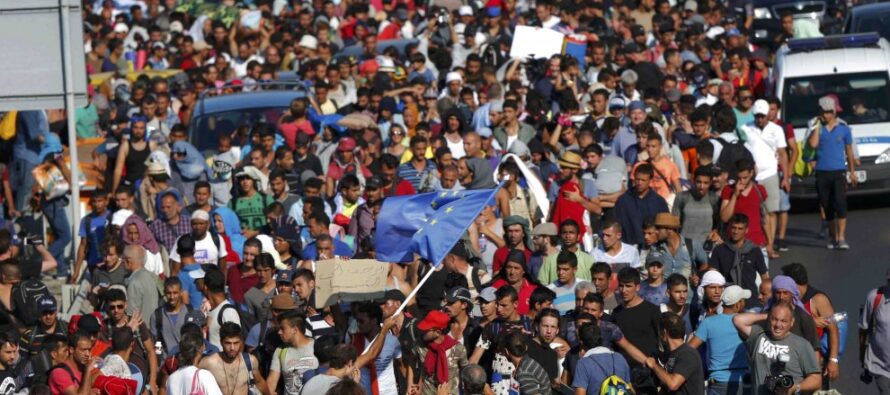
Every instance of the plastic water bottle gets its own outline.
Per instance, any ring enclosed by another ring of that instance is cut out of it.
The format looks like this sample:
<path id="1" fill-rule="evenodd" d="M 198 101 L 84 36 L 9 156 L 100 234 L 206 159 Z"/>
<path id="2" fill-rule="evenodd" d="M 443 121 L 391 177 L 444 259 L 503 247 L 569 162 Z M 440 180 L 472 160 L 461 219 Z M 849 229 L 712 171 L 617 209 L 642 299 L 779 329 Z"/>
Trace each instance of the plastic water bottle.
<path id="1" fill-rule="evenodd" d="M 834 324 L 838 324 L 839 322 L 847 320 L 849 314 L 845 311 L 840 311 L 842 312 L 837 312 L 831 316 L 827 319 L 828 322 Z"/>

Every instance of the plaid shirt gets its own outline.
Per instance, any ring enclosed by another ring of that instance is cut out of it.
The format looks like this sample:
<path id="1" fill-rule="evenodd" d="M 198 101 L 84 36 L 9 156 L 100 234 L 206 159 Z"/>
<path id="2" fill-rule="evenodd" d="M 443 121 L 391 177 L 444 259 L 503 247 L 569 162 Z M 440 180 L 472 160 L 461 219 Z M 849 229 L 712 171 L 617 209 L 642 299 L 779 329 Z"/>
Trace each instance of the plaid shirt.
<path id="1" fill-rule="evenodd" d="M 156 240 L 166 248 L 168 252 L 173 250 L 175 247 L 176 240 L 182 235 L 190 233 L 191 231 L 190 217 L 181 213 L 179 217 L 179 221 L 177 225 L 172 225 L 163 220 L 159 219 L 152 222 L 149 226 Z"/>

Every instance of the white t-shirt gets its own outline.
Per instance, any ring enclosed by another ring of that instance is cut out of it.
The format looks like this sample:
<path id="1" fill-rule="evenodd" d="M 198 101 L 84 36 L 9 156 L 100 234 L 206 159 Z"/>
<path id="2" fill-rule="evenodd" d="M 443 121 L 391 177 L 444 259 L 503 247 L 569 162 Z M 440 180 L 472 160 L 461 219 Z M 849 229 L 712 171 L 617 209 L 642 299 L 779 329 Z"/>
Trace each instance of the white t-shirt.
<path id="1" fill-rule="evenodd" d="M 195 242 L 195 252 L 194 256 L 195 260 L 198 264 L 217 264 L 220 258 L 225 258 L 227 254 L 224 241 L 221 236 L 215 236 L 208 231 L 205 234 L 204 238 Z M 176 248 L 174 248 L 169 255 L 169 259 L 175 261 L 180 262 L 181 258 Z M 220 245 L 218 249 L 212 239 L 216 237 Z M 177 238 L 177 245 L 179 239 Z"/>
<path id="2" fill-rule="evenodd" d="M 219 305 L 208 313 L 207 319 L 209 336 L 208 341 L 219 349 L 222 350 L 221 340 L 219 336 L 219 331 L 220 327 L 219 316 L 220 312 L 225 305 L 230 305 L 229 301 L 225 301 Z M 233 306 L 233 308 L 227 308 L 223 316 L 222 322 L 232 322 L 240 325 L 240 318 L 237 311 L 237 306 Z"/>
<path id="3" fill-rule="evenodd" d="M 466 152 L 464 148 L 463 139 L 462 139 L 456 143 L 452 143 L 451 141 L 446 138 L 445 140 L 449 149 L 452 154 L 452 158 L 456 160 L 466 156 Z"/>
<path id="4" fill-rule="evenodd" d="M 167 395 L 188 395 L 192 393 L 192 386 L 197 368 L 193 366 L 188 366 L 179 369 L 167 378 Z M 202 369 L 198 371 L 197 379 L 198 383 L 196 389 L 201 388 L 203 393 L 207 395 L 223 395 L 212 373 Z"/>
<path id="5" fill-rule="evenodd" d="M 627 264 L 634 268 L 638 268 L 641 267 L 639 252 L 635 246 L 621 242 L 621 250 L 613 257 L 600 248 L 594 249 L 593 254 L 594 262 L 605 262 L 614 267 L 615 264 Z"/>
<path id="6" fill-rule="evenodd" d="M 146 260 L 144 268 L 149 271 L 159 276 L 164 273 L 164 267 L 163 260 L 160 253 L 152 253 L 147 251 L 146 256 Z"/>
<path id="7" fill-rule="evenodd" d="M 777 150 L 786 148 L 787 144 L 784 133 L 781 127 L 774 123 L 770 122 L 766 127 L 761 130 L 755 123 L 746 124 L 743 129 L 746 134 L 747 138 L 745 145 L 752 154 L 756 164 L 757 173 L 756 180 L 761 181 L 778 174 L 778 167 Z"/>

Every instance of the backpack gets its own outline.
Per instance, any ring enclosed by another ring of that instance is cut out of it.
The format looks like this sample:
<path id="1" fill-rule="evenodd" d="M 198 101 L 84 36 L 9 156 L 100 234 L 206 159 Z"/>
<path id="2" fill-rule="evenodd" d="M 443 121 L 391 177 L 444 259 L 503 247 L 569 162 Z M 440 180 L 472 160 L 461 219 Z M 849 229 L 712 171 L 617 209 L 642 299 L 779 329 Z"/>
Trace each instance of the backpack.
<path id="1" fill-rule="evenodd" d="M 608 376 L 601 382 L 599 395 L 633 395 L 634 393 L 631 386 L 620 377 L 615 374 L 614 361 L 614 354 L 611 355 L 612 361 L 612 369 L 610 370 L 612 374 Z M 593 358 L 590 359 L 604 371 L 607 370 Z"/>
<path id="2" fill-rule="evenodd" d="M 255 317 L 237 306 L 237 305 L 230 303 L 226 303 L 220 310 L 218 315 L 217 322 L 220 326 L 224 323 L 223 319 L 226 309 L 235 309 L 239 317 L 239 323 L 241 330 L 242 338 L 246 339 L 250 330 L 256 323 Z"/>
<path id="3" fill-rule="evenodd" d="M 154 314 L 156 335 L 157 341 L 161 343 L 164 355 L 168 352 L 169 348 L 166 344 L 164 340 L 163 333 L 163 312 L 164 306 L 160 306 L 155 310 Z M 184 304 L 187 309 L 186 315 L 187 315 L 193 312 L 193 308 L 190 303 Z M 184 319 L 185 317 L 179 318 Z"/>
<path id="4" fill-rule="evenodd" d="M 752 160 L 754 160 L 753 155 L 745 146 L 744 142 L 741 138 L 733 142 L 730 142 L 721 137 L 717 137 L 716 139 L 723 147 L 719 157 L 715 161 L 720 168 L 729 172 L 730 178 L 735 178 L 737 174 L 736 164 L 738 160 L 745 158 Z"/>
<path id="5" fill-rule="evenodd" d="M 12 293 L 12 302 L 16 317 L 22 321 L 25 326 L 32 326 L 36 325 L 40 315 L 37 309 L 40 299 L 51 294 L 45 284 L 36 278 L 31 278 L 20 283 L 13 288 Z"/>

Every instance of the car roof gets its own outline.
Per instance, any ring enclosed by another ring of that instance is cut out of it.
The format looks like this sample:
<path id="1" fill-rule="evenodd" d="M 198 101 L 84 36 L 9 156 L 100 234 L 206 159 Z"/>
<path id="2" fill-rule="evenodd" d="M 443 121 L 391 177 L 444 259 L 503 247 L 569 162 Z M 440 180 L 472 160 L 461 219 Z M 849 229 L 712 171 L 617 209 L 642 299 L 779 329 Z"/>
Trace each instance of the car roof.
<path id="1" fill-rule="evenodd" d="M 288 107 L 293 99 L 306 97 L 305 91 L 299 90 L 266 90 L 260 91 L 244 92 L 226 95 L 203 97 L 196 107 L 195 112 L 195 117 L 206 114 L 216 113 L 242 109 L 247 109 L 277 107 Z"/>
<path id="2" fill-rule="evenodd" d="M 403 56 L 405 53 L 405 47 L 411 44 L 418 44 L 420 40 L 414 39 L 398 39 L 396 40 L 386 40 L 377 42 L 377 53 L 382 54 L 384 50 L 390 47 L 395 47 Z M 344 48 L 334 55 L 335 58 L 339 58 L 351 56 L 359 57 L 363 52 L 363 43 L 359 43 Z"/>
<path id="3" fill-rule="evenodd" d="M 780 53 L 784 77 L 789 78 L 805 76 L 832 74 L 840 72 L 845 73 L 853 73 L 877 71 L 886 71 L 890 62 L 890 47 L 885 39 L 881 39 L 877 47 L 849 48 L 838 48 L 788 53 Z"/>

